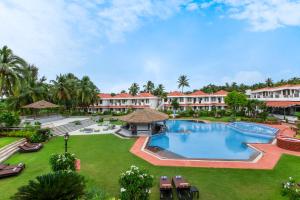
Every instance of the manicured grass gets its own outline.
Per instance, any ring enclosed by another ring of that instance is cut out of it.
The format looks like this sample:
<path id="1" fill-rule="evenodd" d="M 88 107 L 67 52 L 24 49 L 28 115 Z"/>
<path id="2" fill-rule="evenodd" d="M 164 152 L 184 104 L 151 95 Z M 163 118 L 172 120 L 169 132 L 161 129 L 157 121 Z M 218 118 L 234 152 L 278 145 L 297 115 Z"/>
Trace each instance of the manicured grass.
<path id="1" fill-rule="evenodd" d="M 22 138 L 12 137 L 0 137 L 0 148 L 1 148 L 9 144 L 21 139 Z"/>
<path id="2" fill-rule="evenodd" d="M 105 190 L 112 196 L 116 196 L 119 191 L 118 180 L 121 172 L 128 169 L 133 164 L 148 169 L 155 177 L 155 181 L 151 195 L 151 199 L 159 199 L 158 182 L 159 176 L 164 175 L 170 176 L 178 175 L 182 175 L 199 188 L 201 193 L 201 199 L 210 200 L 269 200 L 286 199 L 281 197 L 280 192 L 281 183 L 291 175 L 300 181 L 300 157 L 290 156 L 284 155 L 274 170 L 257 170 L 223 169 L 192 168 L 178 167 L 164 167 L 154 166 L 139 158 L 130 153 L 129 150 L 135 140 L 131 139 L 121 139 L 113 135 L 92 135 L 88 136 L 71 136 L 69 143 L 69 152 L 75 153 L 81 160 L 81 173 L 87 178 L 89 187 L 96 186 Z M 56 137 L 46 144 L 44 148 L 39 152 L 26 154 L 17 154 L 10 158 L 7 162 L 12 164 L 20 162 L 26 162 L 26 169 L 20 176 L 0 180 L 0 188 L 1 200 L 7 199 L 16 192 L 18 187 L 25 184 L 36 176 L 50 171 L 50 166 L 48 161 L 51 154 L 57 152 L 63 152 L 64 146 L 64 142 L 62 137 Z"/>

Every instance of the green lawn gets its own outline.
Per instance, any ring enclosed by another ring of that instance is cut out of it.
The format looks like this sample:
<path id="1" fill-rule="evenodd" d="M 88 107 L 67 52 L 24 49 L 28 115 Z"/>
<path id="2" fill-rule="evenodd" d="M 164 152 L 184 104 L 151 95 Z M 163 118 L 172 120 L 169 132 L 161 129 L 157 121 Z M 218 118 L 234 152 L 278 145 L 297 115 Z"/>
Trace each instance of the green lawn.
<path id="1" fill-rule="evenodd" d="M 178 167 L 160 167 L 154 166 L 135 156 L 128 151 L 134 142 L 134 139 L 121 139 L 113 135 L 96 135 L 94 136 L 71 136 L 69 143 L 69 151 L 75 153 L 81 159 L 82 167 L 81 173 L 87 178 L 89 187 L 96 186 L 104 189 L 113 196 L 117 195 L 119 190 L 118 183 L 119 174 L 133 164 L 149 170 L 155 177 L 155 184 L 152 190 L 151 199 L 158 199 L 158 180 L 160 175 L 174 176 L 175 175 L 183 175 L 194 185 L 200 188 L 201 194 L 201 199 L 210 200 L 268 200 L 285 199 L 280 196 L 280 190 L 281 182 L 291 176 L 293 176 L 300 181 L 300 157 L 288 156 L 283 156 L 274 170 L 256 170 L 222 169 L 192 168 Z M 21 161 L 26 163 L 26 169 L 20 176 L 0 180 L 0 191 L 1 199 L 7 199 L 16 192 L 17 187 L 25 184 L 34 177 L 50 171 L 48 161 L 51 154 L 57 152 L 62 152 L 64 147 L 64 142 L 62 137 L 56 137 L 46 144 L 44 148 L 39 152 L 26 154 L 17 154 L 10 158 L 7 162 L 13 164 Z"/>
<path id="2" fill-rule="evenodd" d="M 21 138 L 11 137 L 0 137 L 0 148 L 1 148 L 7 145 L 16 141 L 20 139 Z"/>

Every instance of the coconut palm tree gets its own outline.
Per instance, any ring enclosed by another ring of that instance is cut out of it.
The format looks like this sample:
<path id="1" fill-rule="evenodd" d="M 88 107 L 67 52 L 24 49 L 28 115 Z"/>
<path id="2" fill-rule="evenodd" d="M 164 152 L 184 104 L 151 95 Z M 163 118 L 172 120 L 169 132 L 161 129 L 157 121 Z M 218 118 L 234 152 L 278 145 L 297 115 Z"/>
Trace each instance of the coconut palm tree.
<path id="1" fill-rule="evenodd" d="M 183 75 L 179 76 L 177 83 L 178 81 L 178 88 L 181 88 L 183 93 L 183 88 L 186 87 L 190 87 L 189 82 L 189 80 L 186 75 Z"/>
<path id="2" fill-rule="evenodd" d="M 64 104 L 65 107 L 70 107 L 70 105 L 68 105 L 68 101 L 72 100 L 71 99 L 71 94 L 72 92 L 70 88 L 69 89 L 70 83 L 70 79 L 68 79 L 66 75 L 65 75 L 59 74 L 61 75 L 56 76 L 56 80 L 51 80 L 52 85 L 53 83 L 52 90 L 52 94 L 54 99 L 58 101 L 58 103 Z"/>
<path id="3" fill-rule="evenodd" d="M 161 84 L 159 84 L 155 90 L 153 92 L 154 95 L 162 98 L 166 97 L 165 87 Z"/>
<path id="4" fill-rule="evenodd" d="M 129 93 L 134 96 L 137 95 L 140 89 L 138 84 L 137 83 L 133 83 L 128 90 L 129 90 Z"/>
<path id="5" fill-rule="evenodd" d="M 153 91 L 155 87 L 154 83 L 151 81 L 147 81 L 147 83 L 142 87 L 144 87 L 144 91 L 146 92 L 153 93 Z"/>
<path id="6" fill-rule="evenodd" d="M 78 101 L 79 106 L 86 107 L 87 107 L 92 104 L 97 100 L 97 94 L 99 93 L 98 89 L 89 78 L 88 76 L 84 76 L 79 82 L 77 91 Z"/>
<path id="7" fill-rule="evenodd" d="M 13 95 L 19 93 L 20 86 L 19 77 L 19 72 L 18 74 L 19 69 L 27 65 L 27 63 L 21 58 L 13 54 L 12 50 L 10 49 L 6 46 L 4 46 L 0 51 L 0 97 Z"/>
<path id="8" fill-rule="evenodd" d="M 271 78 L 267 78 L 265 82 L 268 87 L 272 87 L 274 84 L 273 85 L 273 80 Z"/>

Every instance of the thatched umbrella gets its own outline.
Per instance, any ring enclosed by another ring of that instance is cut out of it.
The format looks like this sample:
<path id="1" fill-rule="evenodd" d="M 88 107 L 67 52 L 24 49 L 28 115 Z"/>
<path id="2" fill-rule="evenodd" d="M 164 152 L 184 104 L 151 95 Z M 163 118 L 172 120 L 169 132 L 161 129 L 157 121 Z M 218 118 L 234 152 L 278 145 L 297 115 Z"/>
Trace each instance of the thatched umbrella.
<path id="1" fill-rule="evenodd" d="M 38 101 L 27 105 L 22 107 L 23 108 L 38 110 L 42 109 L 57 108 L 60 106 L 55 104 L 54 104 L 50 102 L 44 101 L 46 100 L 40 100 L 42 101 Z M 36 116 L 36 113 L 35 114 Z"/>
<path id="2" fill-rule="evenodd" d="M 119 117 L 120 120 L 129 123 L 139 124 L 143 123 L 146 124 L 155 122 L 164 121 L 168 119 L 170 117 L 166 114 L 149 108 L 144 108 L 146 109 L 139 109 L 127 115 Z"/>

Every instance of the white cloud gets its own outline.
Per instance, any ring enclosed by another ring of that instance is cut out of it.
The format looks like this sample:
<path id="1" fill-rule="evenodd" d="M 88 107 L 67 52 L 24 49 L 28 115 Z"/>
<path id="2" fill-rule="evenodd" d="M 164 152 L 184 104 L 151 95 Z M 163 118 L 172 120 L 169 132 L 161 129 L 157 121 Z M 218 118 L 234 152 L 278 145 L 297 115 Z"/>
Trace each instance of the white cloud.
<path id="1" fill-rule="evenodd" d="M 221 79 L 221 84 L 228 83 L 230 83 L 235 82 L 239 84 L 241 83 L 246 84 L 251 84 L 263 81 L 265 80 L 265 78 L 261 72 L 257 71 L 241 71 L 231 76 L 226 76 Z"/>
<path id="2" fill-rule="evenodd" d="M 280 27 L 287 26 L 300 26 L 300 0 L 213 0 L 208 3 L 206 2 L 201 4 L 201 7 L 209 7 L 206 5 L 224 5 L 227 7 L 229 7 L 228 12 L 229 17 L 240 20 L 245 20 L 249 22 L 253 31 L 266 31 L 275 29 Z"/>

